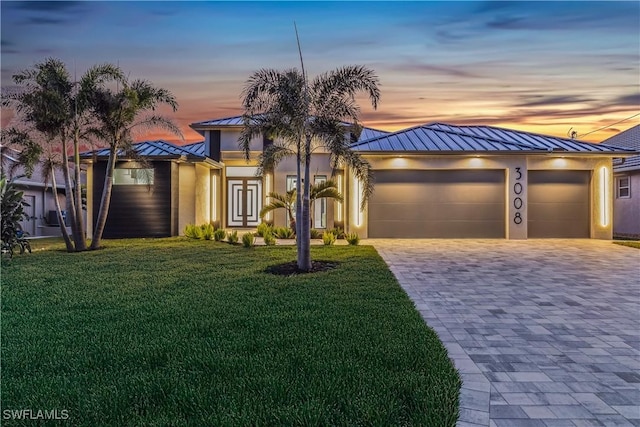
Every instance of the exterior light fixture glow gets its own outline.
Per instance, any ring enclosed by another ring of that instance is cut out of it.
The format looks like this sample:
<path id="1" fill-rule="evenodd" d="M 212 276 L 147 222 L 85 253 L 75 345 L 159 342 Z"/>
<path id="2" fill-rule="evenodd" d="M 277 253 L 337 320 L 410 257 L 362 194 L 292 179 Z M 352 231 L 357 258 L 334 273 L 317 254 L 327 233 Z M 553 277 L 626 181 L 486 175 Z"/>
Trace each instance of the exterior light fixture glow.
<path id="1" fill-rule="evenodd" d="M 217 219 L 217 203 L 218 205 L 217 196 L 217 175 L 212 175 L 211 178 L 211 216 L 211 221 L 216 221 Z"/>
<path id="2" fill-rule="evenodd" d="M 553 167 L 558 168 L 565 168 L 567 165 L 567 161 L 564 157 L 560 157 L 558 158 L 554 158 L 552 161 Z"/>
<path id="3" fill-rule="evenodd" d="M 601 224 L 603 227 L 609 225 L 608 210 L 607 208 L 608 204 L 609 195 L 608 186 L 608 170 L 604 165 L 600 170 L 600 206 L 600 212 Z"/>
<path id="4" fill-rule="evenodd" d="M 267 205 L 270 201 L 270 197 L 269 199 L 268 194 L 272 191 L 271 188 L 271 178 L 270 174 L 265 174 L 264 181 L 265 188 L 265 192 L 267 196 L 265 199 L 265 202 Z M 265 216 L 265 220 L 269 221 L 272 219 L 271 214 L 272 216 L 272 212 L 268 212 Z"/>
<path id="5" fill-rule="evenodd" d="M 356 214 L 355 223 L 356 227 L 360 227 L 363 223 L 363 212 L 361 207 L 362 203 L 362 184 L 358 178 L 354 178 L 355 182 L 355 202 Z"/>
<path id="6" fill-rule="evenodd" d="M 342 203 L 340 202 L 336 202 L 336 220 L 338 221 L 342 221 Z M 340 174 L 338 175 L 337 176 L 337 184 L 338 192 L 342 194 L 342 175 Z"/>
<path id="7" fill-rule="evenodd" d="M 479 167 L 483 165 L 484 163 L 483 159 L 477 156 L 475 156 L 469 160 L 469 165 L 472 167 Z"/>

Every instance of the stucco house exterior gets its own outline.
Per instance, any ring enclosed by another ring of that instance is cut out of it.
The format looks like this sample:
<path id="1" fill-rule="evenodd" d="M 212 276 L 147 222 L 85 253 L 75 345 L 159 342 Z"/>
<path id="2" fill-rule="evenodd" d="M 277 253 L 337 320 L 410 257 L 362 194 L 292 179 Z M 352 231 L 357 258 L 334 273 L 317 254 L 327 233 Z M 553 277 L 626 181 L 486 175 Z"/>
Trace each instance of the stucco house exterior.
<path id="1" fill-rule="evenodd" d="M 613 205 L 614 211 L 614 226 L 613 230 L 614 236 L 621 237 L 640 238 L 640 155 L 619 159 L 614 159 L 613 167 L 615 188 Z M 602 142 L 609 146 L 640 151 L 640 123 Z"/>
<path id="2" fill-rule="evenodd" d="M 312 214 L 313 228 L 341 227 L 364 238 L 586 238 L 611 239 L 613 230 L 613 183 L 612 158 L 632 156 L 632 151 L 567 139 L 487 126 L 459 126 L 434 123 L 390 133 L 367 127 L 357 136 L 344 132 L 354 148 L 371 163 L 376 181 L 374 194 L 363 210 L 359 182 L 348 169 L 331 171 L 328 153 L 314 152 L 310 174 L 316 183 L 333 177 L 344 197 L 343 203 L 326 200 L 314 206 Z M 180 146 L 163 141 L 149 141 L 135 145 L 137 153 L 149 160 L 144 168 L 133 159 L 121 159 L 117 165 L 112 202 L 104 237 L 168 236 L 181 234 L 186 224 L 211 222 L 228 229 L 253 229 L 260 223 L 259 211 L 268 201 L 266 195 L 272 191 L 284 193 L 295 184 L 295 159 L 284 160 L 273 173 L 256 177 L 258 157 L 263 148 L 273 142 L 264 137 L 252 140 L 252 158 L 247 162 L 237 145 L 242 123 L 240 116 L 194 123 L 190 126 L 204 136 L 203 142 Z M 88 177 L 90 218 L 96 218 L 103 183 L 107 151 L 84 153 Z M 288 225 L 285 211 L 274 211 L 264 219 L 280 226 Z"/>
<path id="3" fill-rule="evenodd" d="M 19 164 L 18 157 L 19 153 L 11 148 L 4 147 L 2 151 L 2 163 L 3 169 L 19 190 L 23 192 L 23 199 L 26 203 L 25 212 L 29 216 L 20 222 L 22 229 L 30 237 L 62 236 L 57 216 L 54 196 L 58 198 L 63 210 L 66 203 L 64 177 L 60 171 L 56 172 L 57 185 L 55 189 L 50 182 L 47 183 L 39 168 L 35 169 L 31 177 L 25 176 L 25 169 Z"/>

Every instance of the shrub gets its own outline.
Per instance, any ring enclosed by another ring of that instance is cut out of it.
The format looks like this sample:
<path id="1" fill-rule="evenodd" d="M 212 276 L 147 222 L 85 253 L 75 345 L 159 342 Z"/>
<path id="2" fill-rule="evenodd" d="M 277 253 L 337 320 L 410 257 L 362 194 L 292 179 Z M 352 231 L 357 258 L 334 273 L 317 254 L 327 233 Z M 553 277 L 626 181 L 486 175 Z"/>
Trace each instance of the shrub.
<path id="1" fill-rule="evenodd" d="M 214 231 L 213 236 L 215 241 L 219 242 L 224 240 L 226 236 L 226 231 L 223 229 L 218 229 Z"/>
<path id="2" fill-rule="evenodd" d="M 273 230 L 273 227 L 268 224 L 263 222 L 264 223 L 260 223 L 257 227 L 257 235 L 261 237 L 265 237 L 265 235 L 270 234 L 272 234 Z"/>
<path id="3" fill-rule="evenodd" d="M 349 245 L 358 245 L 360 240 L 358 235 L 355 231 L 354 233 L 351 233 L 345 234 L 345 238 L 347 241 Z"/>
<path id="4" fill-rule="evenodd" d="M 270 233 L 263 235 L 264 242 L 266 246 L 272 246 L 276 244 L 276 238 Z"/>
<path id="5" fill-rule="evenodd" d="M 337 239 L 343 239 L 345 238 L 345 234 L 343 229 L 339 227 L 336 227 L 329 231 L 331 231 Z"/>
<path id="6" fill-rule="evenodd" d="M 311 239 L 321 239 L 322 237 L 322 233 L 324 233 L 320 230 L 315 229 L 311 229 L 310 232 Z"/>
<path id="7" fill-rule="evenodd" d="M 255 237 L 253 233 L 249 232 L 245 233 L 242 237 L 242 243 L 245 248 L 250 248 L 254 247 L 255 243 Z"/>
<path id="8" fill-rule="evenodd" d="M 237 244 L 239 239 L 238 237 L 237 230 L 233 230 L 233 231 L 228 233 L 227 236 L 227 241 L 232 244 Z"/>
<path id="9" fill-rule="evenodd" d="M 212 240 L 214 235 L 214 229 L 213 225 L 209 223 L 210 224 L 204 224 L 201 226 L 201 230 L 202 238 L 206 240 Z"/>
<path id="10" fill-rule="evenodd" d="M 335 243 L 336 237 L 333 233 L 334 232 L 327 231 L 323 233 L 322 238 L 324 245 L 332 245 Z"/>
<path id="11" fill-rule="evenodd" d="M 185 236 L 189 238 L 196 239 L 201 239 L 202 237 L 202 228 L 193 224 L 187 224 L 185 227 L 184 232 Z"/>
<path id="12" fill-rule="evenodd" d="M 23 192 L 18 190 L 12 182 L 10 182 L 3 176 L 0 180 L 1 227 L 1 251 L 11 258 L 14 252 L 14 248 L 18 247 L 21 255 L 26 251 L 31 252 L 31 248 L 29 243 L 26 239 L 25 233 L 21 230 L 20 221 L 27 216 L 24 211 L 24 206 L 28 206 L 23 200 Z"/>
<path id="13" fill-rule="evenodd" d="M 280 239 L 291 239 L 295 238 L 295 233 L 293 229 L 285 227 L 276 227 L 278 228 L 274 228 L 273 233 L 274 236 Z"/>

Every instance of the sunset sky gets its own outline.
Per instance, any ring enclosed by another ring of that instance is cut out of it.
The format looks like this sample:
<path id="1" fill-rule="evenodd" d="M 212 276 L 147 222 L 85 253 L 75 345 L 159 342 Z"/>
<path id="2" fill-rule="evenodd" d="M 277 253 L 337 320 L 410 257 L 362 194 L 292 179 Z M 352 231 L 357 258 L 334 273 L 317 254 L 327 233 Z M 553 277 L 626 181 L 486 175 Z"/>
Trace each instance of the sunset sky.
<path id="1" fill-rule="evenodd" d="M 133 78 L 144 78 L 175 93 L 181 108 L 172 117 L 179 123 L 188 142 L 202 139 L 187 126 L 192 122 L 241 114 L 239 93 L 251 72 L 260 68 L 291 68 L 299 65 L 293 23 L 297 22 L 306 66 L 311 76 L 347 64 L 362 64 L 373 68 L 381 80 L 382 101 L 377 112 L 363 104 L 363 122 L 368 126 L 391 130 L 432 122 L 493 125 L 565 137 L 571 127 L 586 141 L 599 141 L 640 122 L 640 115 L 599 132 L 592 131 L 640 113 L 640 2 L 136 2 L 13 2 L 1 1 L 1 87 L 10 88 L 12 74 L 50 56 L 62 59 L 80 74 L 93 64 L 107 62 L 116 63 Z M 5 126 L 11 115 L 3 110 L 2 122 Z M 160 134 L 148 134 L 145 139 L 167 137 Z"/>

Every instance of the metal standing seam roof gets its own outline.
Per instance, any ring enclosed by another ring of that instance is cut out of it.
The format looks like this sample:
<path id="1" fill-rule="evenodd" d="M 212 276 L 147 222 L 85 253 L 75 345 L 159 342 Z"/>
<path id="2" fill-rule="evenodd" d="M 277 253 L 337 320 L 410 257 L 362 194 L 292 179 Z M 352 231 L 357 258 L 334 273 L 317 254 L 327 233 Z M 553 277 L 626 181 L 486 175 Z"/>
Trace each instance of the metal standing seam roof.
<path id="1" fill-rule="evenodd" d="M 227 126 L 231 127 L 242 126 L 244 125 L 242 116 L 235 116 L 226 118 L 209 120 L 190 124 L 192 128 L 206 127 L 222 127 Z M 363 141 L 369 139 L 388 134 L 390 132 L 367 127 L 363 127 L 359 138 L 357 142 Z M 346 127 L 350 123 L 344 122 Z"/>
<path id="2" fill-rule="evenodd" d="M 601 142 L 612 147 L 624 148 L 634 150 L 640 152 L 640 123 Z M 640 170 L 640 155 L 625 158 L 624 161 L 620 160 L 614 160 L 614 171 L 620 171 L 620 172 L 636 170 Z"/>
<path id="3" fill-rule="evenodd" d="M 153 141 L 147 141 L 133 144 L 133 148 L 137 155 L 144 157 L 178 157 L 182 156 L 195 157 L 200 157 L 204 158 L 205 156 L 197 153 L 197 151 L 187 146 L 179 146 L 169 142 L 161 140 L 157 140 Z M 82 158 L 100 157 L 107 157 L 109 154 L 109 148 L 80 153 Z M 119 150 L 118 156 L 122 156 L 125 154 L 123 150 Z"/>
<path id="4" fill-rule="evenodd" d="M 402 151 L 407 152 L 537 152 L 543 153 L 548 152 L 611 153 L 627 151 L 608 146 L 536 134 L 527 132 L 484 126 L 457 126 L 439 123 L 418 126 L 377 137 L 357 143 L 353 147 L 356 151 L 390 152 Z"/>

